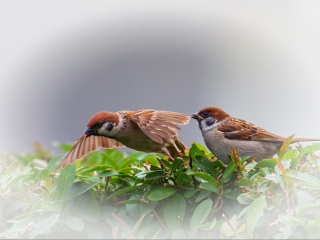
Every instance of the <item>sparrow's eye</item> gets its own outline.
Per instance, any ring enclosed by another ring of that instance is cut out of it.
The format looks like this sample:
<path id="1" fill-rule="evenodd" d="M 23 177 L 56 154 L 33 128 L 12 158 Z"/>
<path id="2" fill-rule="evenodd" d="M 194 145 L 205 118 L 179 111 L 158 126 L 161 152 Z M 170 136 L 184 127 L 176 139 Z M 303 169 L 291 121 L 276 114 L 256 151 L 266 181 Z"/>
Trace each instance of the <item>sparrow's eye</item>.
<path id="1" fill-rule="evenodd" d="M 102 122 L 98 122 L 94 125 L 94 129 L 100 129 L 103 125 L 103 123 Z"/>
<path id="2" fill-rule="evenodd" d="M 204 118 L 206 118 L 210 116 L 211 115 L 207 112 L 205 112 L 202 114 Z"/>
<path id="3" fill-rule="evenodd" d="M 113 124 L 111 123 L 109 123 L 106 129 L 106 130 L 110 132 L 113 128 Z"/>

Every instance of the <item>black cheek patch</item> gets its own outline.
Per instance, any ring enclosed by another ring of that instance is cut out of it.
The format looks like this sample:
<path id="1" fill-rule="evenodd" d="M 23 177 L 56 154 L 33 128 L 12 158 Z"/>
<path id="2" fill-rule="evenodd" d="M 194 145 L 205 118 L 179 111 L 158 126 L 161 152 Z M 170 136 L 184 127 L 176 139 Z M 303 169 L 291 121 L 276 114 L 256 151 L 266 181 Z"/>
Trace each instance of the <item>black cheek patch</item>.
<path id="1" fill-rule="evenodd" d="M 206 126 L 208 126 L 208 127 L 213 125 L 215 123 L 215 119 L 211 118 L 207 118 L 206 121 Z"/>

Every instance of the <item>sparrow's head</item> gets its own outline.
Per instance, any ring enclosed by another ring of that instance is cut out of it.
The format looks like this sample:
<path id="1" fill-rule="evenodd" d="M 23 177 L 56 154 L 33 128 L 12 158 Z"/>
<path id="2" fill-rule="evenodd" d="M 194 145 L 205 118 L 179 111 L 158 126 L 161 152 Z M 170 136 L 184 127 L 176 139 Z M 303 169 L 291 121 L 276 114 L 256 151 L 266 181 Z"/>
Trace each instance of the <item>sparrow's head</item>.
<path id="1" fill-rule="evenodd" d="M 221 124 L 226 118 L 230 117 L 230 115 L 223 110 L 217 107 L 208 107 L 201 110 L 197 113 L 191 115 L 191 117 L 197 120 L 199 125 L 199 128 L 204 132 L 205 132 L 214 128 Z"/>
<path id="2" fill-rule="evenodd" d="M 104 136 L 111 137 L 115 136 L 118 132 L 120 128 L 119 127 L 120 118 L 118 114 L 119 113 L 105 112 L 100 112 L 96 114 L 89 120 L 89 121 L 87 125 L 87 129 L 85 132 L 85 136 L 88 137 L 92 135 L 99 136 Z"/>

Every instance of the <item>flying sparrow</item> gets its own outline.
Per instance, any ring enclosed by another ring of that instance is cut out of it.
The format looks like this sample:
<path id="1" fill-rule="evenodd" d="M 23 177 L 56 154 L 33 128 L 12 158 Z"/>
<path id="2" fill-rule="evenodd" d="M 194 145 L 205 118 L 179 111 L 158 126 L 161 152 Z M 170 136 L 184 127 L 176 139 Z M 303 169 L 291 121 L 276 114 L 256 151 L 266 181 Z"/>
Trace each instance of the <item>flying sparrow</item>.
<path id="1" fill-rule="evenodd" d="M 180 140 L 176 130 L 182 130 L 176 124 L 184 125 L 189 122 L 190 116 L 181 113 L 144 109 L 142 110 L 134 111 L 104 112 L 100 112 L 94 115 L 89 121 L 87 125 L 87 129 L 83 135 L 77 140 L 56 169 L 63 168 L 88 154 L 101 148 L 109 148 L 126 146 L 139 151 L 160 153 L 166 155 L 171 158 L 188 149 Z"/>
<path id="2" fill-rule="evenodd" d="M 197 113 L 190 116 L 197 120 L 205 143 L 209 149 L 217 158 L 225 163 L 229 163 L 231 160 L 229 156 L 230 155 L 233 147 L 239 154 L 239 156 L 255 156 L 257 162 L 263 159 L 272 157 L 279 150 L 286 138 L 282 136 L 269 132 L 249 122 L 231 116 L 223 110 L 217 107 L 208 107 L 201 110 Z M 291 142 L 292 143 L 303 141 L 320 141 L 320 139 L 312 138 L 293 138 Z"/>

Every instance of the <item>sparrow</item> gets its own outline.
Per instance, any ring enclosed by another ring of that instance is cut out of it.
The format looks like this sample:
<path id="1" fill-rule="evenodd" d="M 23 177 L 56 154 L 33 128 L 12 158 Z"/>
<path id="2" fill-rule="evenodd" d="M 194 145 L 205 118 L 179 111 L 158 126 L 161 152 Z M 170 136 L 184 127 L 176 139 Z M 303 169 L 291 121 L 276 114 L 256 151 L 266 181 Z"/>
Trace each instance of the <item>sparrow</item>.
<path id="1" fill-rule="evenodd" d="M 180 155 L 189 149 L 180 140 L 177 131 L 182 129 L 175 124 L 183 125 L 189 123 L 190 116 L 180 113 L 147 109 L 142 110 L 134 111 L 127 110 L 116 112 L 100 112 L 94 115 L 89 121 L 87 125 L 87 129 L 74 144 L 62 160 L 56 170 L 63 168 L 88 154 L 101 148 L 125 147 L 126 146 L 137 151 L 160 153 L 166 155 L 172 160 L 178 153 Z"/>
<path id="2" fill-rule="evenodd" d="M 233 148 L 238 152 L 239 156 L 255 156 L 257 162 L 258 161 L 271 157 L 275 155 L 287 138 L 282 136 L 269 132 L 251 123 L 241 119 L 235 118 L 231 116 L 223 110 L 217 107 L 208 107 L 201 110 L 197 113 L 191 115 L 192 118 L 196 119 L 206 145 L 213 154 L 220 160 L 227 164 L 231 161 L 229 156 Z M 292 143 L 304 141 L 320 141 L 320 139 L 314 138 L 293 138 L 291 142 Z"/>

